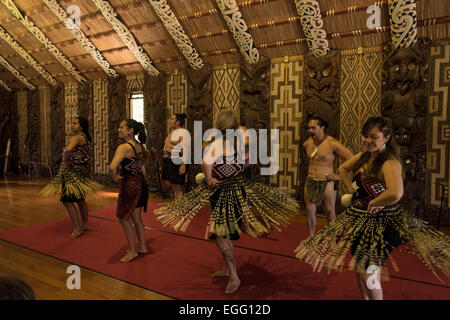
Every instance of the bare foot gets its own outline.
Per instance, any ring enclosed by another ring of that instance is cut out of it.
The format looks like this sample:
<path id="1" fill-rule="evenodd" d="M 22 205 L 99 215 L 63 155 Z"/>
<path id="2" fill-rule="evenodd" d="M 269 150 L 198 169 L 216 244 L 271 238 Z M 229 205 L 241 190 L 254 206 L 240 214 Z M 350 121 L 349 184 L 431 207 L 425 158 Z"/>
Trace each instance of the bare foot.
<path id="1" fill-rule="evenodd" d="M 131 261 L 138 256 L 138 253 L 136 252 L 128 252 L 127 250 L 127 254 L 120 260 L 123 262 L 129 262 Z"/>
<path id="2" fill-rule="evenodd" d="M 72 238 L 77 238 L 83 234 L 83 230 L 78 229 L 74 229 L 70 236 Z"/>
<path id="3" fill-rule="evenodd" d="M 240 284 L 241 283 L 239 279 L 234 280 L 234 281 L 230 279 L 228 283 L 226 288 L 225 293 L 229 294 L 235 292 L 238 288 Z"/>
<path id="4" fill-rule="evenodd" d="M 137 250 L 138 255 L 139 254 L 143 254 L 144 255 L 148 253 L 147 248 L 145 247 L 143 248 L 141 248 Z"/>
<path id="5" fill-rule="evenodd" d="M 228 277 L 229 275 L 229 271 L 227 270 L 219 270 L 221 271 L 217 271 L 212 274 L 212 277 Z"/>
<path id="6" fill-rule="evenodd" d="M 91 229 L 89 227 L 86 223 L 86 225 L 83 225 L 82 228 L 83 231 L 87 231 Z"/>

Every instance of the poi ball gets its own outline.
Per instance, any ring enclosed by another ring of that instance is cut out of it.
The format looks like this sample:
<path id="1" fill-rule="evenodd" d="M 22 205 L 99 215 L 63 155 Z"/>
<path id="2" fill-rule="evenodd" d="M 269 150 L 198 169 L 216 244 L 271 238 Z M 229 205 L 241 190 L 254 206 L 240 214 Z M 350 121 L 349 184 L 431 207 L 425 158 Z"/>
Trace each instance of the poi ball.
<path id="1" fill-rule="evenodd" d="M 197 184 L 201 184 L 206 182 L 206 179 L 204 173 L 198 173 L 195 178 L 195 179 L 197 183 Z"/>
<path id="2" fill-rule="evenodd" d="M 343 206 L 348 207 L 350 206 L 352 198 L 352 194 L 344 194 L 341 199 L 341 202 Z"/>

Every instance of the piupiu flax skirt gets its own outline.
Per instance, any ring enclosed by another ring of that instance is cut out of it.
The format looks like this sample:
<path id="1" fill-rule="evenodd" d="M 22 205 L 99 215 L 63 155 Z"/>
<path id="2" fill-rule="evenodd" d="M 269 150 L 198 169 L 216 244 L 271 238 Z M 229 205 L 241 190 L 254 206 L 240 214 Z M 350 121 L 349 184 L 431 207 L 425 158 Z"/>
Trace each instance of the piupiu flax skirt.
<path id="1" fill-rule="evenodd" d="M 102 185 L 93 180 L 89 176 L 89 170 L 88 165 L 74 164 L 70 165 L 62 164 L 56 177 L 54 178 L 41 190 L 40 195 L 45 196 L 59 195 L 62 202 L 75 202 L 84 200 L 87 196 L 95 194 L 98 191 L 102 189 Z"/>
<path id="2" fill-rule="evenodd" d="M 281 226 L 289 224 L 291 219 L 299 214 L 299 205 L 291 196 L 287 190 L 279 188 L 275 188 L 248 180 L 241 176 L 224 180 L 217 188 L 210 188 L 204 184 L 198 186 L 187 194 L 168 203 L 154 212 L 163 225 L 169 225 L 177 231 L 185 231 L 199 210 L 212 201 L 212 212 L 209 222 L 206 227 L 205 238 L 211 233 L 210 239 L 220 236 L 230 239 L 237 239 L 241 233 L 241 225 L 245 228 L 245 232 L 254 237 L 264 236 L 274 229 L 281 230 Z"/>
<path id="3" fill-rule="evenodd" d="M 348 269 L 364 273 L 370 265 L 379 267 L 383 275 L 387 277 L 388 273 L 384 265 L 391 252 L 400 245 L 406 243 L 405 251 L 416 254 L 419 258 L 440 281 L 442 281 L 436 271 L 438 269 L 450 277 L 450 238 L 432 227 L 425 222 L 407 213 L 397 205 L 393 205 L 384 209 L 378 213 L 373 215 L 364 210 L 359 209 L 352 206 L 342 213 L 336 219 L 325 226 L 317 233 L 301 242 L 295 251 L 297 257 L 313 266 L 314 271 L 320 271 L 324 267 L 340 270 L 344 268 L 347 255 L 350 249 L 352 257 L 348 265 Z M 394 270 L 398 271 L 398 267 L 395 261 L 391 259 Z"/>

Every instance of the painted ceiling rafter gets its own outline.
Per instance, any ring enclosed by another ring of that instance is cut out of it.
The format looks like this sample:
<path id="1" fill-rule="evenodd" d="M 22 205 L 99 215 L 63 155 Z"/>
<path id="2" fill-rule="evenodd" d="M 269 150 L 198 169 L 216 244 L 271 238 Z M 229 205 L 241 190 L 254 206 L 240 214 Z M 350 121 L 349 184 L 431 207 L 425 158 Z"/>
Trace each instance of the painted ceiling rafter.
<path id="1" fill-rule="evenodd" d="M 158 15 L 169 33 L 188 62 L 193 69 L 200 69 L 204 67 L 204 63 L 179 21 L 169 5 L 166 0 L 149 0 L 155 11 Z"/>
<path id="2" fill-rule="evenodd" d="M 57 85 L 57 80 L 48 72 L 44 68 L 44 67 L 35 60 L 30 54 L 26 52 L 26 50 L 15 41 L 14 38 L 1 27 L 0 28 L 0 38 L 4 40 L 13 49 L 37 72 L 49 83 L 53 86 Z"/>
<path id="3" fill-rule="evenodd" d="M 4 81 L 0 80 L 0 85 L 6 89 L 7 91 L 11 92 L 12 90 Z"/>
<path id="4" fill-rule="evenodd" d="M 1 0 L 2 2 L 11 13 L 33 34 L 38 41 L 42 43 L 49 52 L 62 64 L 77 81 L 82 82 L 86 82 L 86 79 L 81 76 L 79 72 L 72 64 L 59 50 L 45 35 L 29 18 L 29 17 L 24 14 L 22 10 L 20 10 L 12 0 Z"/>
<path id="5" fill-rule="evenodd" d="M 107 60 L 103 56 L 95 46 L 86 36 L 82 30 L 76 26 L 72 24 L 67 13 L 59 4 L 56 0 L 42 0 L 54 14 L 60 19 L 62 24 L 70 31 L 81 45 L 92 57 L 102 68 L 108 76 L 114 78 L 120 75 L 115 71 Z"/>
<path id="6" fill-rule="evenodd" d="M 34 90 L 35 88 L 24 76 L 20 74 L 18 70 L 15 68 L 7 61 L 1 56 L 0 57 L 0 64 L 2 65 L 8 70 L 20 81 L 28 88 Z"/>
<path id="7" fill-rule="evenodd" d="M 296 7 L 299 15 L 301 19 L 301 22 L 305 36 L 306 36 L 309 49 L 314 56 L 322 56 L 328 54 L 330 51 L 326 32 L 323 28 L 323 20 L 321 14 L 320 7 L 318 1 L 314 0 L 295 0 Z"/>
<path id="8" fill-rule="evenodd" d="M 229 29 L 234 37 L 235 41 L 239 48 L 242 55 L 247 63 L 251 64 L 258 63 L 260 56 L 259 52 L 254 43 L 254 41 L 251 35 L 248 31 L 247 25 L 237 4 L 235 0 L 215 0 Z"/>
<path id="9" fill-rule="evenodd" d="M 416 0 L 389 0 L 389 12 L 391 28 L 391 38 L 395 48 L 399 48 L 404 47 L 409 48 L 413 46 L 417 41 L 417 23 Z"/>
<path id="10" fill-rule="evenodd" d="M 116 32 L 122 40 L 130 50 L 145 70 L 151 75 L 159 75 L 159 72 L 153 64 L 149 56 L 145 52 L 142 47 L 137 44 L 136 40 L 129 30 L 127 26 L 119 20 L 116 13 L 114 9 L 108 1 L 104 0 L 92 0 L 100 11 L 104 17 Z"/>

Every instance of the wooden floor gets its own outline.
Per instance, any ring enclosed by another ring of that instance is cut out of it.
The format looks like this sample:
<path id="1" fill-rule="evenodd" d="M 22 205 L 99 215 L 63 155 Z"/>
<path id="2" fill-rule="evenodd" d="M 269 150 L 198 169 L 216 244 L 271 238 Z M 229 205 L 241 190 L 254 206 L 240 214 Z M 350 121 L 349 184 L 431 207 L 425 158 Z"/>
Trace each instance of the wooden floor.
<path id="1" fill-rule="evenodd" d="M 66 271 L 69 264 L 61 260 L 0 240 L 0 275 L 9 275 L 19 277 L 31 285 L 35 292 L 37 299 L 68 299 L 72 300 L 99 299 L 147 299 L 168 300 L 168 297 L 88 269 L 81 268 L 83 283 L 90 284 L 82 286 L 82 290 L 69 290 L 66 285 L 68 275 Z M 8 177 L 0 180 L 0 232 L 63 217 L 68 217 L 64 207 L 57 198 L 42 198 L 37 195 L 49 179 L 29 179 L 23 176 Z M 107 188 L 96 197 L 88 199 L 89 211 L 116 205 L 117 197 L 117 188 Z M 325 218 L 318 215 L 318 226 L 326 224 Z M 153 201 L 164 201 L 152 194 L 149 198 Z M 299 222 L 305 222 L 304 214 L 299 217 Z M 450 229 L 442 230 L 449 235 Z"/>
<path id="2" fill-rule="evenodd" d="M 68 275 L 66 271 L 69 264 L 61 260 L 0 240 L 0 275 L 9 275 L 18 277 L 24 280 L 33 288 L 37 299 L 60 299 L 64 300 L 99 299 L 151 299 L 166 300 L 170 298 L 151 291 L 93 271 L 81 268 L 82 282 L 90 284 L 82 286 L 82 290 L 69 290 L 66 285 Z M 42 198 L 37 195 L 48 180 L 44 179 L 30 179 L 15 176 L 0 180 L 0 231 L 16 228 L 64 217 L 68 217 L 64 207 L 57 198 Z M 95 210 L 115 205 L 117 200 L 117 190 L 108 187 L 97 197 L 88 199 L 89 210 Z"/>

